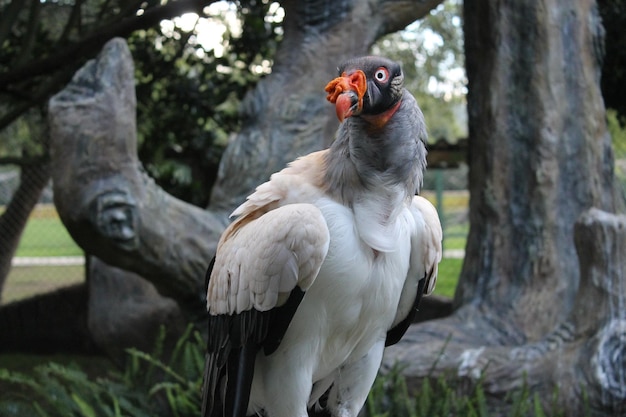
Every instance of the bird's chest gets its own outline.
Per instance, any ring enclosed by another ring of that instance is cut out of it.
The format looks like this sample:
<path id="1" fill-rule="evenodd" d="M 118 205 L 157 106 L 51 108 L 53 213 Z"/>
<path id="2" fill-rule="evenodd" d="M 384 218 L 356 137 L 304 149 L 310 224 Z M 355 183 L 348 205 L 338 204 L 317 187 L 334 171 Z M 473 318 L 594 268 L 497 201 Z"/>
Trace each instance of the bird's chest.
<path id="1" fill-rule="evenodd" d="M 378 236 L 372 245 L 362 231 L 377 227 L 373 224 L 360 224 L 361 221 L 374 222 L 374 219 L 359 218 L 354 211 L 336 203 L 329 202 L 320 206 L 330 230 L 330 245 L 327 257 L 313 286 L 309 291 L 321 302 L 327 320 L 325 324 L 330 334 L 335 334 L 336 344 L 368 349 L 374 341 L 369 339 L 383 337 L 389 328 L 396 313 L 398 303 L 409 266 L 410 242 L 408 225 L 403 224 L 406 220 L 405 212 L 400 214 L 391 228 L 378 227 L 378 233 L 392 233 L 392 236 Z M 384 247 L 376 246 L 379 242 L 384 242 Z"/>

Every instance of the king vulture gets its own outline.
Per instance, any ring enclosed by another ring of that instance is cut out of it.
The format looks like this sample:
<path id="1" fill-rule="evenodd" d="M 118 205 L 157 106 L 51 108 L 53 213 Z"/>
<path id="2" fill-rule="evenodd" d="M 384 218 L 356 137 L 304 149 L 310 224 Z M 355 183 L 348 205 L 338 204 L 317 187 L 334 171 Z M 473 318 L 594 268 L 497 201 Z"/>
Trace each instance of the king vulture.
<path id="1" fill-rule="evenodd" d="M 207 275 L 208 341 L 202 411 L 204 417 L 242 417 L 253 415 L 268 417 L 306 417 L 308 408 L 323 406 L 332 417 L 357 417 L 379 370 L 385 346 L 398 342 L 413 319 L 421 296 L 433 292 L 442 251 L 442 230 L 435 208 L 418 194 L 426 165 L 426 129 L 423 115 L 414 97 L 403 87 L 403 73 L 399 64 L 381 57 L 368 56 L 348 60 L 339 66 L 339 75 L 325 87 L 341 123 L 330 148 L 297 159 L 260 186 L 231 214 L 237 218 L 223 233 Z"/>

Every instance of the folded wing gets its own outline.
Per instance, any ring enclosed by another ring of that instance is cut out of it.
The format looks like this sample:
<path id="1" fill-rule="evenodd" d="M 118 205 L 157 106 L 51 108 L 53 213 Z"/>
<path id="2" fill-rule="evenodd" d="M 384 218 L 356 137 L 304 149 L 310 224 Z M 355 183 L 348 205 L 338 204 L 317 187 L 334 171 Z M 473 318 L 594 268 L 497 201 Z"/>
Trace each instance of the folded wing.
<path id="1" fill-rule="evenodd" d="M 207 306 L 210 315 L 203 404 L 203 416 L 245 416 L 249 397 L 256 354 L 262 348 L 267 355 L 277 348 L 304 294 L 314 281 L 328 250 L 329 234 L 326 223 L 319 209 L 310 204 L 290 204 L 267 211 L 269 206 L 259 207 L 244 214 L 227 229 L 220 242 L 208 281 Z"/>
<path id="2" fill-rule="evenodd" d="M 414 228 L 411 238 L 411 255 L 409 272 L 404 286 L 393 326 L 387 333 L 386 346 L 393 345 L 399 341 L 415 318 L 422 295 L 428 295 L 433 292 L 436 284 L 439 263 L 442 257 L 442 242 L 443 234 L 438 214 L 434 206 L 427 200 L 420 196 L 415 196 L 410 207 L 414 222 Z"/>

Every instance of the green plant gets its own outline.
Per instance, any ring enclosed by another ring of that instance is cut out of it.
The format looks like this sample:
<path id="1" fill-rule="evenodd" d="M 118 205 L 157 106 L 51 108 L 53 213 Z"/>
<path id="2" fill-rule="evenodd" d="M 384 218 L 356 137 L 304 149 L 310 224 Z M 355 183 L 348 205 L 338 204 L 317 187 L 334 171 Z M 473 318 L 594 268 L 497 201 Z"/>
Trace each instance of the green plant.
<path id="1" fill-rule="evenodd" d="M 463 262 L 463 259 L 451 258 L 443 258 L 439 265 L 439 269 L 437 281 L 434 294 L 449 297 L 453 297 L 455 292 L 462 266 Z"/>
<path id="2" fill-rule="evenodd" d="M 204 343 L 200 335 L 189 326 L 166 361 L 164 351 L 165 329 L 162 330 L 154 351 L 150 354 L 132 349 L 128 350 L 129 357 L 124 371 L 112 371 L 109 375 L 92 379 L 76 365 L 62 365 L 53 362 L 35 367 L 33 375 L 0 369 L 0 381 L 13 388 L 4 392 L 0 405 L 0 416 L 78 417 L 148 417 L 172 415 L 178 417 L 200 415 L 200 390 L 204 365 Z"/>
<path id="3" fill-rule="evenodd" d="M 366 404 L 368 417 L 494 417 L 564 417 L 564 412 L 559 410 L 558 389 L 554 388 L 550 405 L 542 404 L 537 393 L 533 393 L 524 380 L 521 389 L 512 392 L 496 404 L 489 401 L 482 380 L 472 382 L 455 380 L 453 376 L 447 379 L 443 376 L 423 378 L 418 389 L 409 390 L 401 367 L 397 365 L 386 374 L 378 376 L 371 391 Z M 578 417 L 587 417 L 592 414 L 587 404 Z"/>
<path id="4" fill-rule="evenodd" d="M 133 393 L 131 388 L 120 382 L 109 378 L 104 384 L 102 379 L 90 380 L 84 372 L 72 365 L 66 366 L 52 362 L 35 368 L 35 377 L 17 373 L 10 373 L 5 370 L 0 370 L 0 380 L 19 386 L 19 391 L 10 391 L 5 393 L 5 398 L 0 405 L 0 414 L 8 416 L 35 415 L 45 417 L 68 416 L 94 417 L 99 416 L 119 416 L 130 415 L 139 417 L 150 416 L 148 409 L 140 397 Z"/>
<path id="5" fill-rule="evenodd" d="M 158 358 L 163 356 L 162 344 L 165 334 L 163 329 L 156 348 L 152 355 L 133 349 L 127 350 L 131 358 L 124 374 L 124 379 L 129 385 L 145 387 L 150 397 L 160 397 L 166 404 L 166 408 L 176 417 L 199 415 L 201 400 L 200 393 L 203 380 L 204 364 L 204 351 L 205 343 L 198 332 L 193 330 L 193 326 L 189 325 L 186 331 L 175 346 L 167 364 Z"/>
<path id="6" fill-rule="evenodd" d="M 486 397 L 480 383 L 476 384 L 471 395 L 464 395 L 448 383 L 443 377 L 437 378 L 426 378 L 420 383 L 419 394 L 412 396 L 407 387 L 406 380 L 401 371 L 400 367 L 396 366 L 388 374 L 379 376 L 376 381 L 368 398 L 367 407 L 369 417 L 446 417 L 451 416 L 486 417 L 490 416 L 488 409 Z"/>

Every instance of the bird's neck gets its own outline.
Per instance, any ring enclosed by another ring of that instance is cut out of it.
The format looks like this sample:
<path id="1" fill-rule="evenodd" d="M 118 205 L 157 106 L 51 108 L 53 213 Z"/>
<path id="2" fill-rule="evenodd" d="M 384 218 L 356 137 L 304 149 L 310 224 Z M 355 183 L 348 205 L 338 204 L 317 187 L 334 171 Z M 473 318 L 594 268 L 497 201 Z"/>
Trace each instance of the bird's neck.
<path id="1" fill-rule="evenodd" d="M 425 158 L 426 152 L 422 139 L 425 134 L 423 123 L 415 123 L 403 108 L 408 103 L 403 103 L 384 126 L 373 126 L 367 119 L 355 117 L 347 119 L 339 128 L 336 139 L 327 155 L 325 182 L 331 195 L 351 207 L 357 197 L 368 191 L 394 190 L 394 193 L 402 193 L 404 198 L 412 198 L 420 187 L 426 162 Z"/>
<path id="2" fill-rule="evenodd" d="M 402 104 L 402 100 L 398 100 L 398 102 L 387 110 L 379 114 L 373 115 L 364 115 L 360 117 L 364 120 L 369 124 L 370 130 L 375 130 L 383 128 L 389 121 Z"/>

